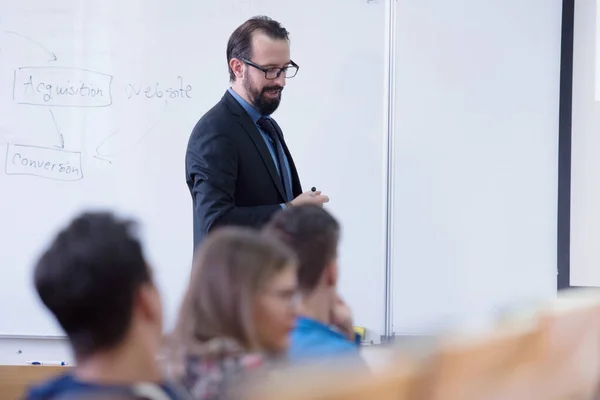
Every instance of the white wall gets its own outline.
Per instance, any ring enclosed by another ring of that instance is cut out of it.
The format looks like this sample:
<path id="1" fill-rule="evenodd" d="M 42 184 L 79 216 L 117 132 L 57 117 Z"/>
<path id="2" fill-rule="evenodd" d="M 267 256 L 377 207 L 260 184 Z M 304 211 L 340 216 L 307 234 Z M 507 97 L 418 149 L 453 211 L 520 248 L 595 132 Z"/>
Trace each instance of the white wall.
<path id="1" fill-rule="evenodd" d="M 571 172 L 571 236 L 570 259 L 570 284 L 576 286 L 600 286 L 600 247 L 598 243 L 600 235 L 600 192 L 598 183 L 600 179 L 600 136 L 597 131 L 600 126 L 600 103 L 596 101 L 600 93 L 594 90 L 600 82 L 598 51 L 599 42 L 597 38 L 600 33 L 597 29 L 597 17 L 598 9 L 596 0 L 576 0 L 575 5 L 575 14 L 573 60 L 572 123 Z"/>
<path id="2" fill-rule="evenodd" d="M 394 184 L 393 329 L 400 333 L 427 333 L 459 324 L 484 326 L 497 311 L 524 301 L 545 299 L 556 295 L 557 153 L 561 24 L 561 0 L 510 0 L 498 1 L 476 0 L 400 0 L 398 4 Z"/>

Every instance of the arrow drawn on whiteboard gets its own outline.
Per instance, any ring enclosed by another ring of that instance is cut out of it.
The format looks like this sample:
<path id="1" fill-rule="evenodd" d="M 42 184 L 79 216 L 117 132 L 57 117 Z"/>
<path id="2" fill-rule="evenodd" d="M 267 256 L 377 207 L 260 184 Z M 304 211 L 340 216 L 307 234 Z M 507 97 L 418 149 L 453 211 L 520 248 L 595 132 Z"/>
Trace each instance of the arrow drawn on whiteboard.
<path id="1" fill-rule="evenodd" d="M 100 160 L 105 161 L 112 164 L 111 158 L 120 154 L 125 150 L 135 147 L 137 145 L 147 137 L 154 129 L 158 124 L 157 123 L 146 131 L 141 137 L 133 143 L 124 145 L 119 148 L 118 147 L 113 145 L 112 147 L 116 147 L 118 148 L 110 150 L 111 145 L 112 144 L 121 140 L 125 137 L 120 129 L 113 132 L 108 136 L 100 143 L 96 149 L 96 155 L 93 156 Z M 102 148 L 106 148 L 107 146 L 109 150 L 102 150 Z"/>
<path id="2" fill-rule="evenodd" d="M 100 142 L 96 149 L 96 154 L 93 156 L 98 159 L 112 164 L 111 158 L 117 156 L 126 150 L 132 149 L 139 144 L 153 132 L 156 127 L 160 124 L 162 118 L 159 118 L 152 126 L 137 136 L 125 134 L 121 128 L 113 132 Z"/>
<path id="3" fill-rule="evenodd" d="M 24 39 L 36 45 L 45 51 L 48 55 L 50 57 L 48 61 L 52 62 L 57 60 L 57 56 L 43 45 L 37 41 L 29 37 L 13 31 L 4 31 L 5 34 L 13 35 Z"/>
<path id="4" fill-rule="evenodd" d="M 54 147 L 64 149 L 64 138 L 62 133 L 61 133 L 52 110 L 49 110 L 50 113 L 54 123 L 60 141 L 60 145 Z"/>

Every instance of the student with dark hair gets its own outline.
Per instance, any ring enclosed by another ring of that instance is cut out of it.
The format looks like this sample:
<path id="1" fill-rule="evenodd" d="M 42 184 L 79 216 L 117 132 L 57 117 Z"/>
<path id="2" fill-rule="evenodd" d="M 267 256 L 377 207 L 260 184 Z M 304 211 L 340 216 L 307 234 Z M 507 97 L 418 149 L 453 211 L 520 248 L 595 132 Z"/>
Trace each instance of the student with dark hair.
<path id="1" fill-rule="evenodd" d="M 187 396 L 164 383 L 156 357 L 162 341 L 162 313 L 160 297 L 143 254 L 141 245 L 135 234 L 135 225 L 132 221 L 120 220 L 109 213 L 84 213 L 76 218 L 57 235 L 35 265 L 34 282 L 40 299 L 54 316 L 69 338 L 77 366 L 71 371 L 31 389 L 25 398 L 29 400 L 44 400 L 68 398 L 102 398 L 187 399 Z"/>
<path id="2" fill-rule="evenodd" d="M 226 55 L 231 85 L 218 103 L 203 115 L 194 128 L 190 136 L 185 158 L 186 180 L 193 202 L 194 244 L 196 248 L 212 229 L 218 226 L 234 225 L 258 228 L 262 226 L 274 213 L 290 204 L 297 205 L 306 203 L 321 204 L 329 200 L 318 192 L 314 195 L 309 191 L 303 193 L 298 173 L 281 129 L 271 115 L 278 108 L 287 79 L 293 78 L 300 68 L 290 57 L 289 32 L 278 22 L 262 15 L 247 20 L 232 33 L 227 44 Z"/>
<path id="3" fill-rule="evenodd" d="M 354 332 L 351 311 L 340 297 L 336 288 L 338 280 L 339 270 L 337 259 L 338 244 L 340 236 L 340 225 L 334 217 L 321 207 L 310 205 L 303 205 L 295 207 L 291 207 L 276 214 L 263 229 L 264 235 L 277 237 L 294 250 L 299 260 L 298 273 L 298 281 L 301 294 L 300 315 L 291 336 L 291 344 L 289 354 L 292 361 L 341 355 L 357 356 L 360 337 Z"/>
<path id="4" fill-rule="evenodd" d="M 246 378 L 275 364 L 285 355 L 289 346 L 289 335 L 294 326 L 297 310 L 297 294 L 296 259 L 293 252 L 276 239 L 262 237 L 253 230 L 245 228 L 227 227 L 213 232 L 199 248 L 195 259 L 191 281 L 183 302 L 169 348 L 169 369 L 174 380 L 181 382 L 196 400 L 231 400 Z"/>

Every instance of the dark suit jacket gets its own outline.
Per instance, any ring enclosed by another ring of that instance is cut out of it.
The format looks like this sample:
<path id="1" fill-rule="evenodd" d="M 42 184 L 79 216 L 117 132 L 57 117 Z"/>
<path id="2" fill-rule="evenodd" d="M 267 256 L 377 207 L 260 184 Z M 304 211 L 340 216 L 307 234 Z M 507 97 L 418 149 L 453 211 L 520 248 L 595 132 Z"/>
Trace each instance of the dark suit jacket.
<path id="1" fill-rule="evenodd" d="M 194 128 L 188 143 L 186 155 L 186 179 L 193 201 L 194 249 L 214 227 L 228 225 L 234 225 L 258 228 L 270 219 L 275 212 L 282 209 L 280 203 L 285 203 L 284 190 L 273 159 L 261 134 L 249 115 L 231 94 L 226 92 L 222 99 L 200 119 Z M 303 193 L 296 168 L 281 133 L 280 138 L 291 168 L 293 197 Z"/>

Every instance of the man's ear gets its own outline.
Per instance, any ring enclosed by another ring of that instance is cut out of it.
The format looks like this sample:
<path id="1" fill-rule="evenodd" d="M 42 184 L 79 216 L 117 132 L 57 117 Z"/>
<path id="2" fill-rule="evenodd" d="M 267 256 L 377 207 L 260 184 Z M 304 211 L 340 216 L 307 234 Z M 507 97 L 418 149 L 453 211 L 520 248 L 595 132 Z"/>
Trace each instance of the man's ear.
<path id="1" fill-rule="evenodd" d="M 162 320 L 162 310 L 158 291 L 155 286 L 149 283 L 142 284 L 138 290 L 137 301 L 137 307 L 141 316 L 144 320 L 153 322 Z"/>
<path id="2" fill-rule="evenodd" d="M 243 78 L 244 74 L 244 63 L 240 60 L 236 58 L 232 58 L 229 62 L 229 66 L 233 72 L 237 80 Z"/>
<path id="3" fill-rule="evenodd" d="M 325 270 L 326 278 L 326 283 L 328 287 L 334 287 L 337 285 L 338 277 L 338 269 L 337 260 L 333 259 L 335 260 L 330 261 Z"/>

